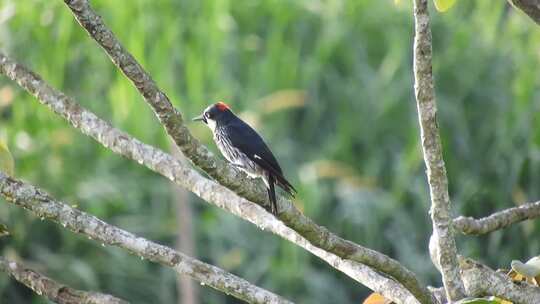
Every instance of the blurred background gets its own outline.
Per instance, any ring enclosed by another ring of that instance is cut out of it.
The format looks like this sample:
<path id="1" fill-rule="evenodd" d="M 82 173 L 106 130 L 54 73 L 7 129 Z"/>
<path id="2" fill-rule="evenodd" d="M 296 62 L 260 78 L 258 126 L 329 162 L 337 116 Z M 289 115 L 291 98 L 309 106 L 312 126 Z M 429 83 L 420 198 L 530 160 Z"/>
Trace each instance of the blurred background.
<path id="1" fill-rule="evenodd" d="M 127 48 L 149 72 L 187 119 L 200 113 L 208 104 L 222 99 L 264 135 L 299 194 L 295 202 L 308 216 L 341 236 L 390 255 L 418 273 L 423 282 L 439 286 L 441 282 L 428 257 L 427 245 L 431 227 L 428 217 L 429 197 L 419 139 L 419 132 L 412 83 L 412 9 L 410 1 L 310 0 L 205 0 L 145 0 L 115 1 L 95 0 L 91 3 Z M 5 78 L 0 76 L 0 136 L 7 141 L 16 160 L 16 176 L 41 187 L 61 199 L 126 230 L 190 253 L 299 303 L 360 303 L 370 291 L 297 247 L 172 186 L 168 180 L 109 151 L 84 136 Z M 540 105 L 540 30 L 529 18 L 500 0 L 459 1 L 448 13 L 440 14 L 433 9 L 434 71 L 443 144 L 455 214 L 479 216 L 540 198 L 540 120 L 536 118 Z M 149 144 L 172 151 L 166 133 L 134 88 L 79 26 L 61 1 L 31 0 L 0 0 L 0 49 L 41 74 L 43 78 L 113 124 Z M 0 238 L 0 254 L 22 261 L 71 287 L 110 293 L 136 303 L 238 303 L 232 298 L 206 287 L 179 281 L 174 272 L 112 247 L 104 247 L 16 207 L 0 203 L 0 221 L 9 226 L 12 236 Z M 483 237 L 458 237 L 459 250 L 496 268 L 507 267 L 511 259 L 524 259 L 540 253 L 540 223 L 529 221 Z M 47 301 L 0 273 L 0 303 L 43 303 Z M 194 135 L 216 152 L 210 132 L 201 124 L 187 123 Z"/>

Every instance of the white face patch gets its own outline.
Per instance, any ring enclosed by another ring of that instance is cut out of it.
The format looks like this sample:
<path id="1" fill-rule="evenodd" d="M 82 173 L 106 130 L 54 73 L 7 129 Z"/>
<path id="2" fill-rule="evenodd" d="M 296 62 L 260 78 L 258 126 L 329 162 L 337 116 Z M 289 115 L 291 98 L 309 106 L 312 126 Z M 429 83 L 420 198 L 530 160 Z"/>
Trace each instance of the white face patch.
<path id="1" fill-rule="evenodd" d="M 207 124 L 209 128 L 210 128 L 212 132 L 214 132 L 216 127 L 216 121 L 212 119 L 206 118 Z"/>
<path id="2" fill-rule="evenodd" d="M 207 114 L 213 106 L 214 105 L 210 105 L 204 110 L 203 114 L 206 120 L 208 127 L 210 128 L 213 133 L 216 127 L 216 121 L 212 119 L 208 118 L 208 116 Z"/>

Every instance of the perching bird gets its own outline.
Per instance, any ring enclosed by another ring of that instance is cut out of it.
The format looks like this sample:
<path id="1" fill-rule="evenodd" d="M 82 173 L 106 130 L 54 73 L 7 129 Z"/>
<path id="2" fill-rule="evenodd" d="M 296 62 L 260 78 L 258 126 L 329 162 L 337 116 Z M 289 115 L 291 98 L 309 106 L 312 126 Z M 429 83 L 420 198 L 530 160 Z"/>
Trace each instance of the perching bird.
<path id="1" fill-rule="evenodd" d="M 208 107 L 204 110 L 203 114 L 193 119 L 195 121 L 202 121 L 211 129 L 215 143 L 225 158 L 232 164 L 248 174 L 251 177 L 258 177 L 262 178 L 267 188 L 269 199 L 271 203 L 270 210 L 272 214 L 277 215 L 278 212 L 276 200 L 275 185 L 279 186 L 290 195 L 294 197 L 296 190 L 285 178 L 281 168 L 273 154 L 258 133 L 246 123 L 236 116 L 231 110 L 228 105 L 222 102 L 218 102 Z"/>

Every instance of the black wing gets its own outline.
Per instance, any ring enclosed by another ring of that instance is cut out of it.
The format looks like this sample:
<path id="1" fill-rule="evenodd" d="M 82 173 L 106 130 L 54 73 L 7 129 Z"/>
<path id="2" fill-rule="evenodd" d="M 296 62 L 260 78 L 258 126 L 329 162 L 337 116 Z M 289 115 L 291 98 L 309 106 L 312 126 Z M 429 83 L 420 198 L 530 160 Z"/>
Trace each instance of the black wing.
<path id="1" fill-rule="evenodd" d="M 251 128 L 248 124 L 239 119 L 236 119 L 225 126 L 225 127 L 230 135 L 231 144 L 247 155 L 249 159 L 256 163 L 260 166 L 274 175 L 279 186 L 291 195 L 298 191 L 284 178 L 282 170 L 275 157 L 266 144 L 256 131 Z"/>

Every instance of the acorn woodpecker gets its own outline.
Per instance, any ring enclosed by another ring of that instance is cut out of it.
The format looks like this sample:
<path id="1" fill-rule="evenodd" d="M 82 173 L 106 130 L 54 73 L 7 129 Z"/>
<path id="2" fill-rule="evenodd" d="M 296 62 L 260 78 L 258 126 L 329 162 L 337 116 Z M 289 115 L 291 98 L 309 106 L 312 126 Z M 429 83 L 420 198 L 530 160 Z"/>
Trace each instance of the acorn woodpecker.
<path id="1" fill-rule="evenodd" d="M 218 102 L 209 106 L 204 110 L 203 114 L 193 119 L 195 121 L 202 121 L 210 128 L 213 133 L 213 138 L 220 151 L 229 162 L 246 173 L 253 178 L 259 177 L 263 179 L 267 189 L 270 202 L 270 210 L 272 214 L 277 215 L 278 211 L 276 202 L 275 185 L 279 186 L 290 195 L 293 197 L 297 191 L 285 178 L 281 168 L 273 154 L 257 132 L 233 113 L 228 105 L 222 102 Z"/>

